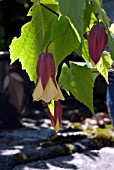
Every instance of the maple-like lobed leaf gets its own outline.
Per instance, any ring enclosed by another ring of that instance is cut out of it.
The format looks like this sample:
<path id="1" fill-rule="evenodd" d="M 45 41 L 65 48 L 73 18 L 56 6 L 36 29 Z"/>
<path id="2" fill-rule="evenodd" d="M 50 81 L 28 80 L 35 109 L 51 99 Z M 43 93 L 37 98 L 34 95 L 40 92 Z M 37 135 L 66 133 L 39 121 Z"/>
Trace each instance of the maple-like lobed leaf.
<path id="1" fill-rule="evenodd" d="M 80 38 L 78 32 L 76 32 L 72 26 L 72 24 L 69 19 L 69 18 L 62 16 L 58 19 L 57 17 L 53 22 L 51 32 L 52 42 L 54 46 L 54 51 L 51 53 L 54 53 L 56 65 L 58 66 L 63 59 L 72 52 L 73 52 L 74 49 L 79 46 L 80 40 Z"/>
<path id="2" fill-rule="evenodd" d="M 29 76 L 31 81 L 37 82 L 36 81 L 36 77 L 37 79 L 36 72 L 36 63 L 38 59 L 39 54 L 44 51 L 46 50 L 41 48 L 44 40 L 45 34 L 48 28 L 48 26 L 56 16 L 48 10 L 43 7 L 37 2 L 36 2 L 31 9 L 28 14 L 29 16 L 33 16 L 32 17 L 31 21 L 25 24 L 22 28 L 21 32 L 21 36 L 18 38 L 14 38 L 10 46 L 10 53 L 11 63 L 15 62 L 18 58 L 22 65 L 22 69 L 25 69 Z M 52 10 L 54 7 L 54 10 L 58 8 L 57 5 L 50 4 L 47 6 L 51 6 Z"/>
<path id="3" fill-rule="evenodd" d="M 82 39 L 83 33 L 83 24 L 84 10 L 86 6 L 86 0 L 68 0 L 62 1 L 64 0 L 58 0 L 59 2 L 60 9 L 61 13 L 65 16 L 68 16 L 69 17 L 71 21 L 74 25 L 80 36 Z"/>
<path id="4" fill-rule="evenodd" d="M 59 82 L 63 88 L 64 89 L 71 92 L 74 97 L 85 105 L 90 109 L 92 113 L 94 112 L 93 105 L 93 88 L 94 82 L 92 73 L 91 69 L 86 66 L 87 65 L 81 66 L 80 66 L 74 63 L 70 63 L 70 67 L 69 69 L 66 65 L 66 63 L 63 67 Z"/>

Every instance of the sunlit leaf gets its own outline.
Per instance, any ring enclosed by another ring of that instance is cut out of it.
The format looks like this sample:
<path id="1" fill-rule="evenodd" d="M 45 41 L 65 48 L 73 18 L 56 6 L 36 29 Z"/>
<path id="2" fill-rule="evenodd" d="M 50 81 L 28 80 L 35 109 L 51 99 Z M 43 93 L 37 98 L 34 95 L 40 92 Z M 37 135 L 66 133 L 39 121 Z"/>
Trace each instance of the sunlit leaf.
<path id="1" fill-rule="evenodd" d="M 109 49 L 111 56 L 111 57 L 113 60 L 114 62 L 114 38 L 113 34 L 110 33 L 112 32 L 109 32 L 108 37 L 108 43 Z"/>
<path id="2" fill-rule="evenodd" d="M 18 38 L 14 38 L 10 46 L 11 62 L 12 63 L 19 58 L 19 62 L 20 61 L 22 65 L 22 69 L 25 69 L 29 76 L 31 81 L 36 81 L 36 63 L 38 59 L 39 54 L 44 51 L 46 50 L 41 48 L 44 40 L 45 34 L 47 32 L 48 26 L 52 21 L 55 17 L 55 15 L 48 10 L 43 7 L 37 3 L 35 3 L 32 8 L 29 12 L 29 16 L 32 16 L 32 20 L 23 26 L 21 32 L 21 36 Z M 51 7 L 52 9 L 54 8 L 55 10 L 55 5 L 52 4 L 48 6 Z"/>
<path id="3" fill-rule="evenodd" d="M 84 104 L 93 112 L 94 112 L 93 105 L 93 77 L 91 69 L 89 69 L 86 65 L 82 66 L 80 66 L 74 63 L 71 63 L 69 69 L 65 64 L 62 70 L 62 72 L 60 78 L 60 83 L 64 89 L 71 92 L 74 97 Z"/>
<path id="4" fill-rule="evenodd" d="M 59 65 L 62 60 L 68 55 L 77 47 L 78 47 L 80 39 L 79 34 L 73 29 L 72 24 L 68 18 L 63 16 L 62 16 L 58 19 L 57 17 L 54 21 L 52 27 L 51 33 L 52 37 L 52 41 L 54 44 L 54 48 L 55 52 L 54 53 L 56 64 Z"/>
<path id="5" fill-rule="evenodd" d="M 112 64 L 112 60 L 109 53 L 107 52 L 103 52 L 103 53 L 99 61 L 96 66 L 97 69 L 105 79 L 107 82 L 108 84 L 108 70 L 109 68 Z"/>
<path id="6" fill-rule="evenodd" d="M 88 43 L 87 39 L 84 39 L 82 46 L 82 56 L 87 63 L 88 61 L 89 63 L 90 59 L 88 48 Z"/>

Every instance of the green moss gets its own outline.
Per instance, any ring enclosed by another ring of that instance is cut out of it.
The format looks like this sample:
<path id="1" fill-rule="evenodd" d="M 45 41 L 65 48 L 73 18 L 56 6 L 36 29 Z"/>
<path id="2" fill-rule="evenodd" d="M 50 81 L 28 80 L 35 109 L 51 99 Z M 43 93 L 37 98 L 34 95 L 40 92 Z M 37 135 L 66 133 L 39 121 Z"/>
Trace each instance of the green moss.
<path id="1" fill-rule="evenodd" d="M 105 146 L 113 146 L 114 144 L 114 137 L 109 131 L 109 129 L 104 129 L 98 128 L 95 133 L 94 136 L 94 137 L 90 142 L 90 147 L 93 149 L 99 149 Z"/>
<path id="2" fill-rule="evenodd" d="M 92 125 L 91 125 L 89 126 L 88 126 L 86 130 L 89 131 L 93 131 L 94 129 Z"/>
<path id="3" fill-rule="evenodd" d="M 57 145 L 53 146 L 53 148 L 51 150 L 52 154 L 56 157 L 56 156 L 65 155 L 66 155 L 66 151 L 65 148 L 59 145 Z"/>
<path id="4" fill-rule="evenodd" d="M 75 152 L 75 146 L 71 144 L 64 144 L 63 146 L 65 149 L 67 154 L 71 154 Z"/>
<path id="5" fill-rule="evenodd" d="M 75 131 L 84 131 L 84 130 L 81 125 L 81 123 L 77 122 L 73 123 L 72 123 L 69 128 L 70 129 L 74 130 Z"/>
<path id="6" fill-rule="evenodd" d="M 21 162 L 21 164 L 25 162 L 29 159 L 27 155 L 26 154 L 18 153 L 14 155 L 13 158 L 15 161 L 15 162 L 20 164 Z"/>
<path id="7" fill-rule="evenodd" d="M 110 124 L 106 124 L 105 127 L 107 129 L 112 129 L 112 125 Z"/>
<path id="8" fill-rule="evenodd" d="M 46 147 L 54 145 L 53 144 L 53 142 L 51 141 L 44 141 L 43 143 L 42 141 L 42 145 L 41 143 L 42 147 Z"/>
<path id="9" fill-rule="evenodd" d="M 113 138 L 114 139 L 113 135 L 110 133 L 109 129 L 106 129 L 98 128 L 95 133 L 95 136 L 98 137 L 102 137 L 107 139 L 108 138 Z"/>

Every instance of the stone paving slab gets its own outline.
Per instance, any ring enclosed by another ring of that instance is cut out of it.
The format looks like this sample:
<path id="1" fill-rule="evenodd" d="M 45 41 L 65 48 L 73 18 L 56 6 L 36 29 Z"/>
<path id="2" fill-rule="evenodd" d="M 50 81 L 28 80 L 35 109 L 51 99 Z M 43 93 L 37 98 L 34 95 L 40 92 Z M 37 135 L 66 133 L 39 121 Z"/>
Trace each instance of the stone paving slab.
<path id="1" fill-rule="evenodd" d="M 46 169 L 55 170 L 78 170 L 76 169 L 81 170 L 114 170 L 114 148 L 106 147 L 99 150 L 87 151 L 83 153 L 75 153 L 68 156 L 64 156 L 52 159 L 45 160 L 33 162 L 31 163 L 19 166 L 16 166 L 13 170 L 48 170 Z"/>
<path id="2" fill-rule="evenodd" d="M 50 137 L 54 132 L 54 131 L 48 128 L 43 128 L 45 127 L 34 129 L 27 128 L 23 127 L 25 128 L 21 128 L 14 130 L 1 131 L 0 134 L 0 170 L 13 170 L 11 169 L 17 165 L 22 164 L 28 161 L 32 162 L 33 159 L 35 161 L 39 155 L 40 153 L 40 157 L 42 153 L 39 149 L 39 152 L 37 149 L 42 141 L 48 140 Z"/>
<path id="3" fill-rule="evenodd" d="M 75 140 L 72 144 L 74 151 L 69 156 L 65 156 L 66 152 L 63 146 L 59 145 L 50 146 L 46 147 L 42 147 L 42 141 L 48 140 L 52 134 L 56 133 L 52 130 L 48 128 L 40 127 L 42 128 L 35 129 L 25 128 L 21 128 L 16 130 L 4 131 L 0 133 L 0 170 L 38 170 L 42 169 L 59 170 L 63 169 L 70 170 L 76 169 L 83 170 L 114 170 L 114 148 L 106 147 L 99 150 L 100 151 L 94 150 L 89 150 L 87 145 L 89 138 L 84 138 L 82 143 Z"/>

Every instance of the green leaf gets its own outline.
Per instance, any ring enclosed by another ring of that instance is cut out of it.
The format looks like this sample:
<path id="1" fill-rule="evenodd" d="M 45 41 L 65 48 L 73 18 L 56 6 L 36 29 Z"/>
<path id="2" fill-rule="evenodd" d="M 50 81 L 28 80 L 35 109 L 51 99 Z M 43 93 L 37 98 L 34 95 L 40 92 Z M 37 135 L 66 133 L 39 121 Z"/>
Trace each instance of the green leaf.
<path id="1" fill-rule="evenodd" d="M 89 0 L 86 0 L 86 8 L 84 10 L 84 15 L 83 22 L 84 22 L 83 29 L 84 34 L 86 32 L 86 28 L 89 27 L 90 21 L 91 20 L 92 8 L 91 4 L 87 1 Z"/>
<path id="2" fill-rule="evenodd" d="M 78 34 L 73 28 L 72 24 L 68 18 L 63 16 L 62 16 L 58 19 L 57 17 L 53 22 L 51 32 L 52 37 L 52 41 L 54 45 L 54 54 L 57 67 L 63 59 L 72 52 L 75 48 L 79 46 L 79 43 L 80 39 Z"/>
<path id="3" fill-rule="evenodd" d="M 74 51 L 78 56 L 82 56 L 82 43 L 79 44 L 81 45 L 77 46 L 79 47 L 74 50 Z"/>
<path id="4" fill-rule="evenodd" d="M 82 56 L 85 61 L 88 62 L 90 61 L 90 58 L 88 48 L 88 43 L 87 39 L 82 38 L 84 39 L 83 40 L 78 49 L 74 51 L 80 56 Z"/>
<path id="5" fill-rule="evenodd" d="M 100 0 L 94 0 L 92 1 L 94 12 L 100 14 L 99 18 L 103 23 L 106 29 L 107 31 L 108 29 L 108 28 L 110 25 L 110 20 L 106 14 L 105 10 L 102 8 L 102 5 Z"/>
<path id="6" fill-rule="evenodd" d="M 62 0 L 58 0 L 59 2 L 60 10 L 63 15 L 68 16 L 78 31 L 81 38 L 82 38 L 83 32 L 83 11 L 85 8 L 86 4 L 86 0 L 64 0 L 66 1 Z"/>
<path id="7" fill-rule="evenodd" d="M 92 112 L 94 112 L 93 105 L 93 77 L 91 69 L 89 69 L 86 65 L 82 66 L 80 66 L 74 63 L 71 63 L 70 65 L 70 69 L 64 64 L 60 78 L 59 83 L 63 86 L 63 90 L 64 89 L 71 92 L 73 96 L 88 107 L 91 111 Z"/>
<path id="8" fill-rule="evenodd" d="M 40 3 L 47 4 L 52 4 L 56 3 L 56 0 L 40 0 Z"/>
<path id="9" fill-rule="evenodd" d="M 101 0 L 92 0 L 92 4 L 96 3 L 97 5 L 94 6 L 95 12 L 98 13 L 96 11 L 98 10 L 98 6 L 100 8 L 104 7 L 103 6 L 101 2 Z"/>
<path id="10" fill-rule="evenodd" d="M 51 29 L 52 21 L 48 26 L 48 28 L 44 36 L 44 38 L 42 43 L 41 52 L 51 41 Z M 48 51 L 49 51 L 50 46 L 49 44 Z M 52 50 L 52 49 L 51 48 L 51 50 Z"/>
<path id="11" fill-rule="evenodd" d="M 96 66 L 97 69 L 105 79 L 108 84 L 108 70 L 109 68 L 112 64 L 112 60 L 109 53 L 105 51 L 104 51 L 99 61 Z"/>
<path id="12" fill-rule="evenodd" d="M 95 23 L 96 21 L 97 23 L 97 19 L 94 13 L 92 11 L 91 16 L 90 23 L 88 27 L 86 29 L 86 33 L 90 32 L 91 29 Z"/>
<path id="13" fill-rule="evenodd" d="M 108 43 L 109 49 L 111 56 L 111 57 L 113 60 L 114 62 L 114 38 L 113 33 L 112 35 L 110 31 L 108 34 Z"/>
<path id="14" fill-rule="evenodd" d="M 23 26 L 21 32 L 21 36 L 18 38 L 14 38 L 10 46 L 10 53 L 11 63 L 12 63 L 19 58 L 19 62 L 20 61 L 22 65 L 22 69 L 25 69 L 29 76 L 31 81 L 36 81 L 36 63 L 38 59 L 39 54 L 44 51 L 46 50 L 44 49 L 41 50 L 44 38 L 48 28 L 48 26 L 56 16 L 48 10 L 43 7 L 37 3 L 34 3 L 34 4 L 28 15 L 31 16 L 32 16 L 32 20 Z M 55 5 L 52 4 L 50 5 L 52 9 L 54 8 L 55 10 Z"/>
<path id="15" fill-rule="evenodd" d="M 83 43 L 82 44 L 82 56 L 87 63 L 88 61 L 89 63 L 90 59 L 88 48 L 88 43 L 87 39 L 84 39 Z"/>
<path id="16" fill-rule="evenodd" d="M 48 45 L 47 44 L 49 44 L 51 40 L 52 41 L 52 38 L 51 38 L 51 27 L 52 27 L 53 19 L 52 22 L 49 23 L 47 30 L 44 36 L 44 39 L 42 44 L 42 47 L 41 50 Z M 60 14 L 60 11 L 59 11 L 58 6 L 53 4 L 53 6 L 51 4 L 49 5 L 48 6 L 50 9 L 53 9 L 55 12 L 57 12 L 58 14 Z M 53 52 L 52 45 L 49 46 L 49 49 L 51 50 L 50 52 L 54 53 L 54 51 Z M 47 6 L 47 5 L 46 5 Z M 56 16 L 55 16 L 56 17 Z"/>
<path id="17" fill-rule="evenodd" d="M 39 2 L 39 0 L 29 0 L 34 3 Z"/>

